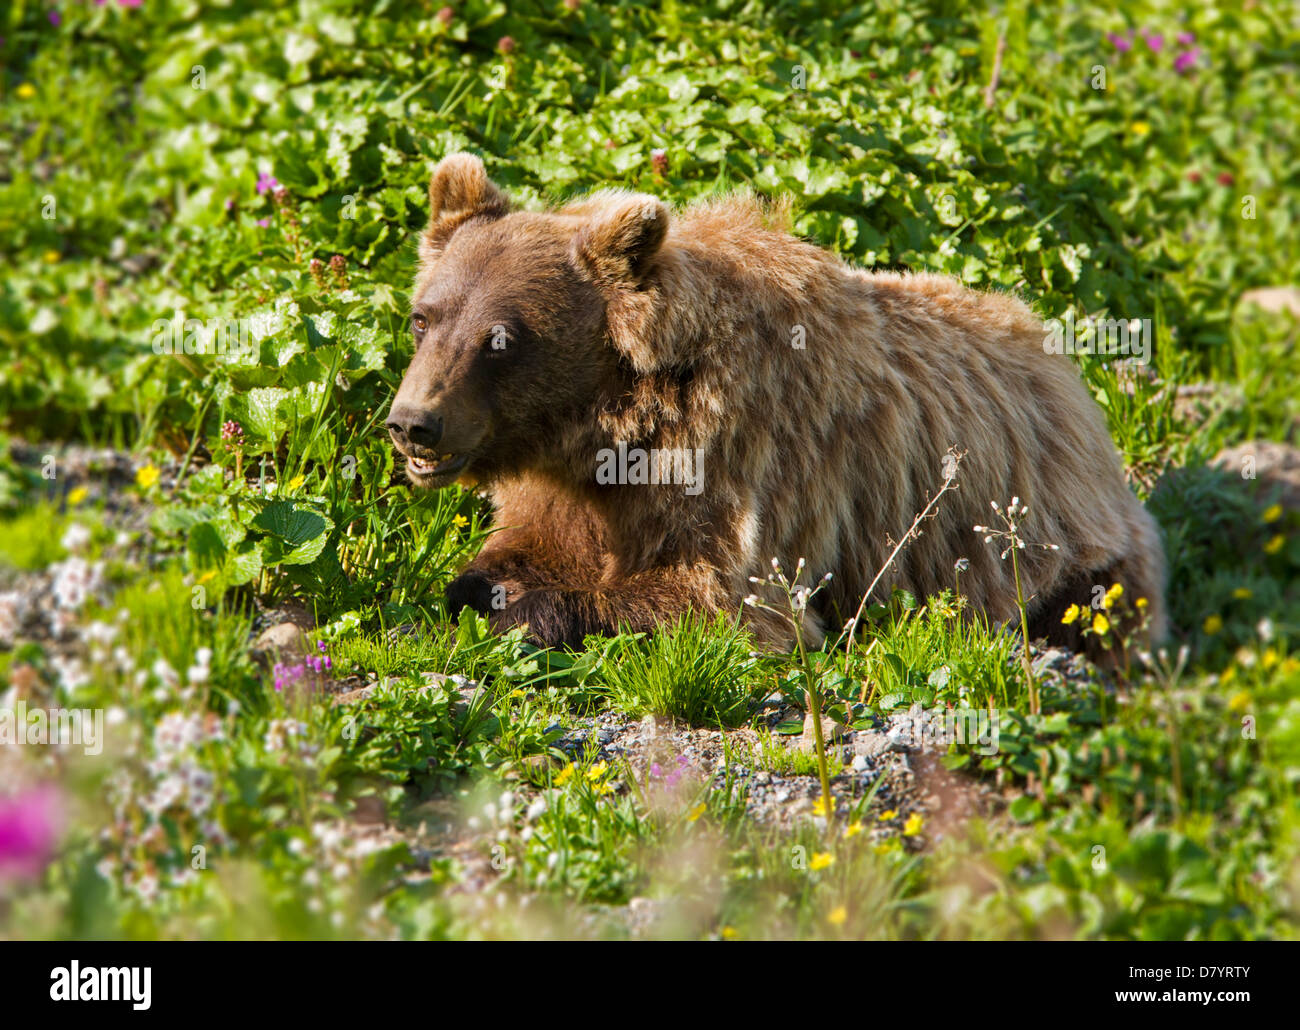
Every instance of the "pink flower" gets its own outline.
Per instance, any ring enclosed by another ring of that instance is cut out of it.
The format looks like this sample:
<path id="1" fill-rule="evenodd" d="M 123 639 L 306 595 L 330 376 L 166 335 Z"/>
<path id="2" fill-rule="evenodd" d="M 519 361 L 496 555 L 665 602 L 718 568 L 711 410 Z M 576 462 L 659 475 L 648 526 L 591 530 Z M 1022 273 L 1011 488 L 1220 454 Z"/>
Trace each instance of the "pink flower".
<path id="1" fill-rule="evenodd" d="M 17 796 L 0 798 L 0 879 L 12 875 L 27 877 L 39 875 L 54 852 L 61 822 L 61 806 L 58 793 L 53 786 L 44 785 Z"/>
<path id="2" fill-rule="evenodd" d="M 259 195 L 273 190 L 279 186 L 278 181 L 267 172 L 261 172 L 256 185 L 256 190 Z"/>
<path id="3" fill-rule="evenodd" d="M 119 5 L 125 8 L 139 8 L 142 4 L 142 0 L 119 0 Z"/>
<path id="4" fill-rule="evenodd" d="M 48 12 L 48 19 L 53 26 L 58 27 L 61 22 L 61 16 L 57 10 L 52 10 Z"/>
<path id="5" fill-rule="evenodd" d="M 1144 32 L 1143 37 L 1147 45 L 1153 52 L 1157 52 L 1162 49 L 1163 43 L 1163 35 L 1155 33 L 1148 34 Z"/>
<path id="6" fill-rule="evenodd" d="M 269 227 L 269 218 L 263 218 L 257 220 L 256 224 L 261 228 L 265 228 Z"/>
<path id="7" fill-rule="evenodd" d="M 1109 42 L 1118 50 L 1122 52 L 1126 52 L 1131 49 L 1132 41 L 1128 36 L 1115 33 L 1108 33 L 1106 37 Z"/>
<path id="8" fill-rule="evenodd" d="M 1193 33 L 1189 32 L 1181 32 L 1176 38 L 1177 42 L 1180 46 L 1189 47 L 1195 42 L 1195 37 Z"/>
<path id="9" fill-rule="evenodd" d="M 1200 55 L 1200 49 L 1193 46 L 1193 48 L 1177 55 L 1174 64 L 1174 69 L 1180 73 L 1190 70 L 1194 67 Z"/>

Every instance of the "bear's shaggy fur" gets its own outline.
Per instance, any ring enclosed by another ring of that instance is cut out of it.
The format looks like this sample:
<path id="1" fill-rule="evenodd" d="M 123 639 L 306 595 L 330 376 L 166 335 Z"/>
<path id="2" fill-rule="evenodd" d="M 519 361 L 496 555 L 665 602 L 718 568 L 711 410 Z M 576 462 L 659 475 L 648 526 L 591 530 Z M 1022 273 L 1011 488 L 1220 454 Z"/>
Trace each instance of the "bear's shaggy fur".
<path id="1" fill-rule="evenodd" d="M 524 623 L 545 644 L 578 644 L 586 633 L 650 629 L 685 612 L 737 611 L 777 556 L 788 569 L 802 556 L 813 578 L 835 574 L 806 623 L 813 636 L 851 616 L 890 552 L 943 481 L 945 451 L 965 451 L 956 485 L 880 581 L 878 599 L 898 585 L 923 598 L 953 584 L 958 559 L 970 561 L 959 582 L 970 603 L 998 621 L 1017 618 L 1012 567 L 972 526 L 999 523 L 989 504 L 1019 497 L 1030 509 L 1020 531 L 1031 544 L 1019 557 L 1035 633 L 1078 646 L 1059 616 L 1070 603 L 1091 604 L 1094 587 L 1123 583 L 1126 599 L 1148 598 L 1153 637 L 1164 634 L 1163 557 L 1157 526 L 1128 488 L 1101 413 L 1067 358 L 1044 352 L 1044 328 L 1025 305 L 1010 296 L 972 291 L 940 275 L 866 272 L 788 233 L 782 215 L 743 195 L 699 203 L 675 214 L 653 197 L 606 190 L 549 213 L 514 211 L 476 158 L 458 153 L 439 163 L 430 183 L 431 221 L 423 236 L 412 307 L 417 350 L 389 413 L 389 429 L 415 484 L 432 488 L 458 480 L 487 489 L 498 530 L 448 590 L 453 609 L 473 605 L 501 627 Z M 666 483 L 608 482 L 611 466 L 626 475 L 637 450 L 667 452 Z M 775 644 L 791 639 L 780 619 L 745 608 L 759 638 Z"/>

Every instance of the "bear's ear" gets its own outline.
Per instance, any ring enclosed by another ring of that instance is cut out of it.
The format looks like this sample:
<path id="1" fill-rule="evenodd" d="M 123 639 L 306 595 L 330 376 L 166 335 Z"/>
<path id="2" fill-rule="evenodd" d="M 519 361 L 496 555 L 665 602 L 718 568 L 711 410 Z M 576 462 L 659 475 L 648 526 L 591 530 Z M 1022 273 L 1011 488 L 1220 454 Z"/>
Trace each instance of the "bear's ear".
<path id="1" fill-rule="evenodd" d="M 579 206 L 579 211 L 590 211 L 589 220 L 579 231 L 572 244 L 572 257 L 576 265 L 589 275 L 597 286 L 612 288 L 634 286 L 642 280 L 665 239 L 669 224 L 669 210 L 662 202 L 646 194 L 606 194 L 597 196 Z"/>
<path id="2" fill-rule="evenodd" d="M 437 257 L 457 228 L 471 218 L 481 216 L 500 217 L 509 212 L 509 197 L 488 179 L 482 160 L 466 152 L 446 156 L 435 168 L 429 184 L 430 221 L 421 243 L 421 255 L 427 262 Z"/>

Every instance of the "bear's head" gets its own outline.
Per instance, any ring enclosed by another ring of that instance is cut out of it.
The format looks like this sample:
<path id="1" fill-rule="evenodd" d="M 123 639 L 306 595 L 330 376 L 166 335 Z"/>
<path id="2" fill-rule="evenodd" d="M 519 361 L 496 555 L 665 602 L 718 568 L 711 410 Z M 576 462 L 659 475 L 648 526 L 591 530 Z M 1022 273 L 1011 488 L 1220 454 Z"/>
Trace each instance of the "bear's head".
<path id="1" fill-rule="evenodd" d="M 668 229 L 668 208 L 650 196 L 606 191 L 549 214 L 512 210 L 508 196 L 489 180 L 480 159 L 457 153 L 442 160 L 430 179 L 430 222 L 420 241 L 420 268 L 413 295 L 411 324 L 416 350 L 388 414 L 387 426 L 396 449 L 406 456 L 408 476 L 418 487 L 443 487 L 458 478 L 482 482 L 525 469 L 549 454 L 576 428 L 594 422 L 593 407 L 627 389 L 628 378 L 648 362 L 629 330 L 650 304 L 659 253 Z"/>

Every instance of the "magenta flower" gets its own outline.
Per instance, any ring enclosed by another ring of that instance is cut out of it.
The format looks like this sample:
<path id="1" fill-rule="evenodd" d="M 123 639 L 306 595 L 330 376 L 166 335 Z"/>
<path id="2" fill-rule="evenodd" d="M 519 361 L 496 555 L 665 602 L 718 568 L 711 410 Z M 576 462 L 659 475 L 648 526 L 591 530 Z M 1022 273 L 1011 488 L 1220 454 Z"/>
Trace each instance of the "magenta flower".
<path id="1" fill-rule="evenodd" d="M 119 6 L 126 8 L 139 8 L 142 4 L 142 0 L 119 0 Z"/>
<path id="2" fill-rule="evenodd" d="M 1193 48 L 1177 55 L 1174 62 L 1174 67 L 1175 71 L 1182 73 L 1193 68 L 1199 59 L 1200 53 L 1200 48 L 1193 47 Z"/>
<path id="3" fill-rule="evenodd" d="M 12 875 L 26 877 L 38 876 L 49 860 L 56 846 L 61 822 L 61 805 L 58 793 L 54 787 L 45 785 L 17 796 L 0 798 L 0 880 Z"/>
<path id="4" fill-rule="evenodd" d="M 269 227 L 269 218 L 263 218 L 257 220 L 256 224 L 261 228 L 265 228 Z"/>
<path id="5" fill-rule="evenodd" d="M 276 189 L 279 185 L 278 181 L 268 172 L 263 172 L 259 174 L 256 186 L 256 190 L 258 194 L 263 194 Z"/>
<path id="6" fill-rule="evenodd" d="M 1109 42 L 1118 50 L 1122 52 L 1126 52 L 1130 50 L 1132 45 L 1132 40 L 1128 36 L 1115 33 L 1108 33 L 1106 37 Z"/>
<path id="7" fill-rule="evenodd" d="M 1195 42 L 1195 37 L 1193 33 L 1189 32 L 1181 32 L 1176 38 L 1177 42 L 1180 46 L 1189 47 Z"/>
<path id="8" fill-rule="evenodd" d="M 1157 52 L 1162 49 L 1164 40 L 1163 35 L 1155 33 L 1144 33 L 1143 38 L 1150 50 Z"/>
<path id="9" fill-rule="evenodd" d="M 57 10 L 52 10 L 48 12 L 48 19 L 53 26 L 58 27 L 61 23 L 61 16 Z"/>

